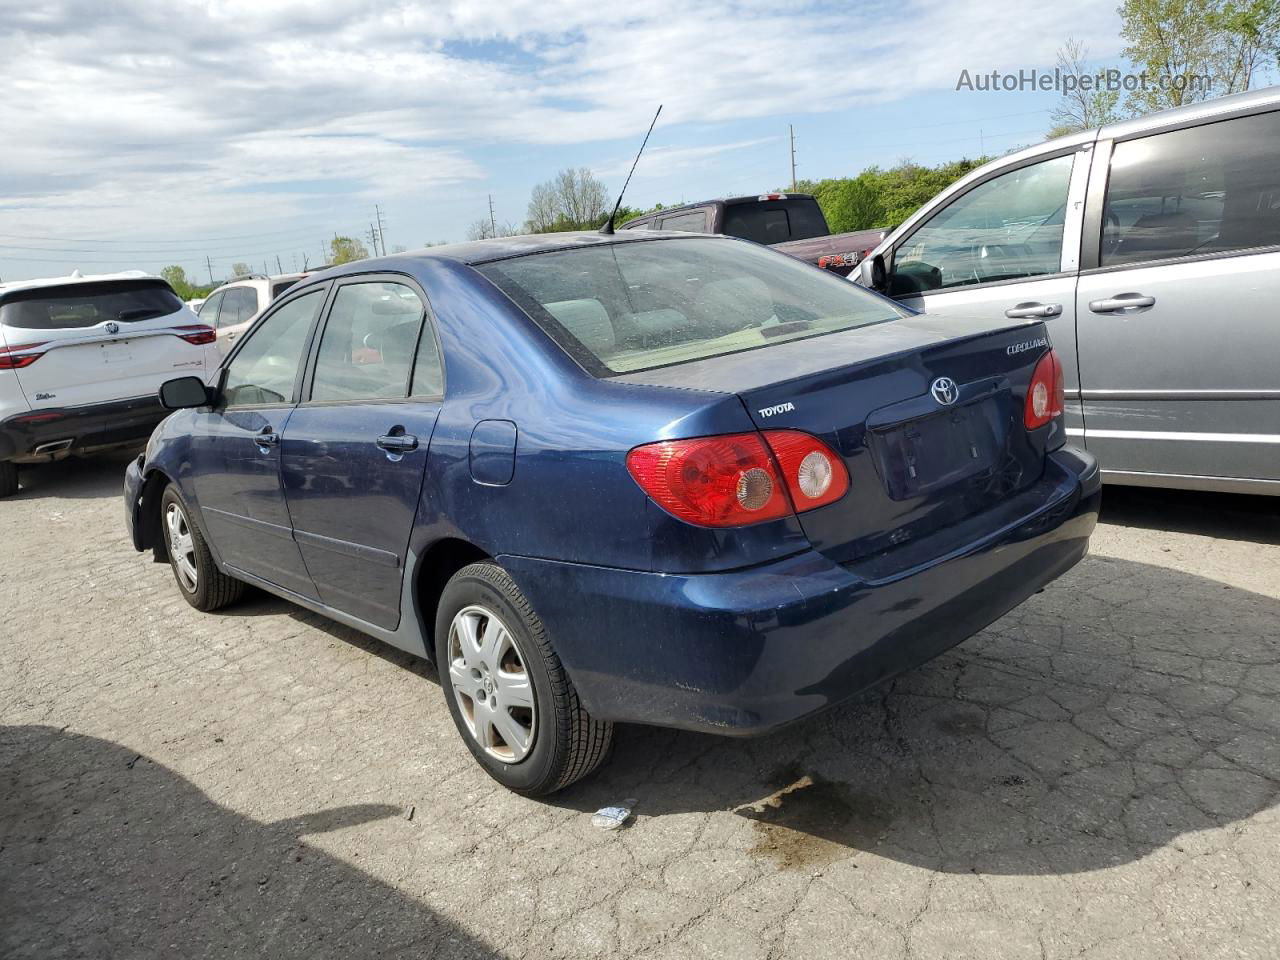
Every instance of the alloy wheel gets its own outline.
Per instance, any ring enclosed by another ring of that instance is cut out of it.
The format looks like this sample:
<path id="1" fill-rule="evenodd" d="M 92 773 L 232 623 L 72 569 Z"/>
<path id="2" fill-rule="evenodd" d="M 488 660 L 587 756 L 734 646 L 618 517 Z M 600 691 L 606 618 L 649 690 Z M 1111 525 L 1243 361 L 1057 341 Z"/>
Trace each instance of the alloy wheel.
<path id="1" fill-rule="evenodd" d="M 536 705 L 526 661 L 515 636 L 493 612 L 481 606 L 471 605 L 458 612 L 451 623 L 448 639 L 448 677 L 468 732 L 488 755 L 504 763 L 513 764 L 523 760 L 532 748 L 536 734 Z"/>
<path id="2" fill-rule="evenodd" d="M 198 587 L 198 577 L 195 554 L 195 547 L 187 518 L 179 505 L 171 502 L 165 511 L 165 522 L 169 540 L 169 550 L 180 584 L 190 593 L 195 593 Z"/>

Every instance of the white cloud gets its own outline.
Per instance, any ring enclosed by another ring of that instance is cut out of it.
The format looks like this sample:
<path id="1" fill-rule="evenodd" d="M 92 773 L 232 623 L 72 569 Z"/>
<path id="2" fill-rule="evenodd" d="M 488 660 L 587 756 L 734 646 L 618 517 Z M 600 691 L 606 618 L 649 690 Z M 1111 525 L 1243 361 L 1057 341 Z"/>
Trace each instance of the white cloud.
<path id="1" fill-rule="evenodd" d="M 706 126 L 743 119 L 856 107 L 860 97 L 889 100 L 927 89 L 952 89 L 959 71 L 1051 64 L 1062 39 L 1073 32 L 1099 57 L 1117 53 L 1114 0 L 1018 6 L 918 0 L 845 9 L 819 3 L 754 0 L 702 5 L 666 0 L 622 7 L 593 0 L 509 0 L 505 3 L 277 0 L 47 0 L 0 0 L 0 127 L 6 134 L 0 161 L 0 209 L 11 234 L 143 236 L 228 233 L 252 223 L 262 230 L 318 222 L 317 205 L 350 220 L 377 198 L 442 195 L 484 180 L 481 156 L 512 147 L 639 139 L 660 101 L 665 130 L 706 133 Z M 655 148 L 647 158 L 645 176 L 672 175 L 759 140 L 704 146 Z"/>

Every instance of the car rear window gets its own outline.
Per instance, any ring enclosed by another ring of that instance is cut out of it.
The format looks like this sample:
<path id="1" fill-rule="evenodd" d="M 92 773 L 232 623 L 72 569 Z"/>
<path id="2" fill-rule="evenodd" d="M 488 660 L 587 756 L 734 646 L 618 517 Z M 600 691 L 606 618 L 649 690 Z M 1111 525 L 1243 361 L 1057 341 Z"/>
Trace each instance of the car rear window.
<path id="1" fill-rule="evenodd" d="M 16 291 L 6 295 L 0 305 L 0 324 L 9 327 L 36 330 L 65 329 L 91 327 L 106 321 L 135 322 L 171 314 L 183 308 L 183 303 L 166 283 L 158 280 L 127 280 L 80 283 Z"/>
<path id="2" fill-rule="evenodd" d="M 615 243 L 523 256 L 485 264 L 476 268 L 504 291 L 562 347 L 597 377 L 639 371 L 750 350 L 900 318 L 907 312 L 844 279 L 781 254 L 730 239 L 690 238 Z"/>
<path id="3" fill-rule="evenodd" d="M 273 300 L 278 297 L 298 282 L 298 279 L 291 279 L 289 280 L 274 282 L 271 289 L 271 295 Z"/>
<path id="4" fill-rule="evenodd" d="M 767 201 L 728 204 L 725 209 L 724 234 L 767 245 L 828 235 L 828 229 L 817 203 L 810 198 Z"/>

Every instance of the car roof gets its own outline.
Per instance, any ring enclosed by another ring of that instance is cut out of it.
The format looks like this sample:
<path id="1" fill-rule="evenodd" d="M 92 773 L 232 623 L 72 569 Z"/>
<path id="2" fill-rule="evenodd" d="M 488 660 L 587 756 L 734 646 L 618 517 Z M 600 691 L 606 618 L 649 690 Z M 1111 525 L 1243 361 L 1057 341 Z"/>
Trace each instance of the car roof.
<path id="1" fill-rule="evenodd" d="M 592 231 L 524 235 L 447 244 L 375 258 L 350 262 L 307 278 L 313 281 L 356 273 L 375 272 L 379 269 L 391 269 L 408 261 L 447 261 L 473 266 L 531 254 L 618 244 L 703 237 L 716 240 L 732 240 L 718 235 L 666 231 L 623 232 L 607 235 Z"/>
<path id="2" fill-rule="evenodd" d="M 1125 139 L 1133 136 L 1187 125 L 1220 116 L 1224 119 L 1232 115 L 1255 112 L 1280 107 L 1280 85 L 1264 88 L 1202 101 L 1153 113 L 1140 117 L 1119 121 L 1100 128 L 1099 139 Z"/>
<path id="3" fill-rule="evenodd" d="M 155 280 L 166 283 L 161 277 L 138 270 L 106 274 L 81 274 L 79 270 L 74 270 L 71 274 L 57 277 L 12 281 L 0 283 L 0 297 L 20 290 L 115 281 L 144 280 Z"/>

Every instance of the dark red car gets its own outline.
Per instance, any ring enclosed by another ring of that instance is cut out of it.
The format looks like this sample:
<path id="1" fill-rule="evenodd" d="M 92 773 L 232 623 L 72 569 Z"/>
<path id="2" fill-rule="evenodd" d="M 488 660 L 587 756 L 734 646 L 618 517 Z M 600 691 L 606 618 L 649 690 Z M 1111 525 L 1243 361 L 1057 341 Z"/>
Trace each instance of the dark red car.
<path id="1" fill-rule="evenodd" d="M 885 230 L 875 229 L 832 235 L 817 200 L 812 195 L 771 193 L 713 200 L 664 209 L 629 221 L 618 228 L 627 230 L 642 229 L 721 234 L 752 240 L 845 276 L 884 238 Z"/>

